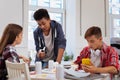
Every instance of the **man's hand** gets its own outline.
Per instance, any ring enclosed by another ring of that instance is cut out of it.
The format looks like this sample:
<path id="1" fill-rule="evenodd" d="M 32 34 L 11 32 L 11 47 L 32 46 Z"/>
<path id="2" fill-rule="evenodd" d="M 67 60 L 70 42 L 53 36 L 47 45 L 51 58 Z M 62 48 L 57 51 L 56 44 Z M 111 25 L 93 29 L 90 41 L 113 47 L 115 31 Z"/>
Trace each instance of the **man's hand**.
<path id="1" fill-rule="evenodd" d="M 58 51 L 58 55 L 56 61 L 56 62 L 61 63 L 62 57 L 63 57 L 64 49 L 63 48 L 59 48 Z"/>
<path id="2" fill-rule="evenodd" d="M 80 70 L 78 68 L 79 65 L 73 62 L 71 65 L 71 68 L 72 66 L 75 70 L 76 71 Z"/>
<path id="3" fill-rule="evenodd" d="M 81 64 L 82 68 L 85 72 L 96 73 L 97 67 L 96 67 L 93 65 L 87 65 Z"/>
<path id="4" fill-rule="evenodd" d="M 39 58 L 43 59 L 45 56 L 45 52 L 39 52 L 38 55 Z"/>

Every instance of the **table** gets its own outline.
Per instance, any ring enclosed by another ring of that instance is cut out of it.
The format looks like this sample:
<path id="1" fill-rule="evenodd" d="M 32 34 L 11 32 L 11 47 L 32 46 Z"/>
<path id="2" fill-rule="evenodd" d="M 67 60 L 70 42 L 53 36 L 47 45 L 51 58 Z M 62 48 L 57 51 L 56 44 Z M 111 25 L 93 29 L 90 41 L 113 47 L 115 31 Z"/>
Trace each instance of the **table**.
<path id="1" fill-rule="evenodd" d="M 46 74 L 36 74 L 34 75 L 30 75 L 31 80 L 55 80 L 55 76 L 54 75 Z"/>
<path id="2" fill-rule="evenodd" d="M 99 74 L 92 74 L 86 77 L 82 77 L 80 78 L 68 75 L 65 75 L 65 78 L 73 80 L 110 80 L 110 75 L 108 74 L 101 74 L 103 75 Z"/>
<path id="3" fill-rule="evenodd" d="M 31 80 L 56 80 L 55 77 L 55 75 L 48 75 L 49 77 L 44 78 L 46 77 L 40 77 L 42 76 L 38 75 L 34 74 L 36 75 L 30 75 Z M 63 79 L 66 80 L 72 80 L 70 79 Z"/>
<path id="4" fill-rule="evenodd" d="M 103 75 L 99 74 L 92 74 L 86 77 L 81 78 L 73 77 L 75 76 L 66 75 L 65 73 L 65 80 L 110 80 L 110 77 L 107 77 L 110 75 L 106 74 Z M 56 80 L 56 78 L 55 74 L 46 73 L 48 74 L 44 73 L 42 73 L 42 75 L 34 74 L 35 75 L 30 75 L 31 79 L 32 80 Z M 71 65 L 71 62 L 69 62 L 69 65 Z M 65 64 L 66 66 L 66 63 Z M 68 65 L 68 64 L 67 63 L 67 65 Z"/>
<path id="5" fill-rule="evenodd" d="M 92 74 L 86 77 L 79 78 L 69 75 L 65 74 L 65 79 L 63 80 L 110 80 L 110 77 L 109 76 L 111 75 L 107 74 L 101 74 L 103 75 L 99 74 Z M 38 74 L 30 75 L 31 80 L 56 80 L 55 74 L 49 74 L 41 73 L 43 74 Z"/>

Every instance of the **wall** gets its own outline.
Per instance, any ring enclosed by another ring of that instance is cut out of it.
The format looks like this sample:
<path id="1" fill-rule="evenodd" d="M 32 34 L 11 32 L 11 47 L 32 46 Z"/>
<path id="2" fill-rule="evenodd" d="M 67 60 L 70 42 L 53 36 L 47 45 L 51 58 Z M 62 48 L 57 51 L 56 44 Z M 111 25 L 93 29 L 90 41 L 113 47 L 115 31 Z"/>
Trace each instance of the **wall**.
<path id="1" fill-rule="evenodd" d="M 23 26 L 24 29 L 23 40 L 21 44 L 22 45 L 17 46 L 18 52 L 19 53 L 25 55 L 26 55 L 27 51 L 27 32 L 25 31 L 27 31 L 26 27 L 27 25 L 26 24 L 28 19 L 27 18 L 26 13 L 27 15 L 27 10 L 26 10 L 28 5 L 26 6 L 27 3 L 26 3 L 28 0 L 23 1 L 25 0 L 0 0 L 0 36 L 1 38 L 4 29 L 7 24 L 11 23 L 15 23 L 20 25 Z M 27 7 L 24 7 L 25 6 Z"/>
<path id="2" fill-rule="evenodd" d="M 75 56 L 74 58 L 76 58 L 76 57 L 82 49 L 82 48 L 86 46 L 87 44 L 86 40 L 84 38 L 84 34 L 86 30 L 89 26 L 96 25 L 100 26 L 102 30 L 103 34 L 104 41 L 108 43 L 106 44 L 109 44 L 109 33 L 108 16 L 108 0 L 66 0 L 66 30 L 67 46 L 66 50 L 68 53 L 72 53 L 76 55 Z M 19 53 L 25 55 L 26 57 L 28 52 L 27 47 L 27 32 L 28 14 L 28 0 L 1 0 L 0 3 L 0 11 L 1 9 L 0 18 L 0 37 L 2 34 L 2 32 L 4 28 L 6 25 L 7 24 L 12 22 L 17 23 L 23 26 L 24 30 L 23 42 L 22 43 L 20 46 L 17 46 L 17 49 Z"/>
<path id="3" fill-rule="evenodd" d="M 23 13 L 22 8 L 22 0 L 17 1 L 15 0 L 10 1 L 12 0 L 1 0 L 0 3 L 0 36 L 1 36 L 5 26 L 9 23 L 17 23 L 21 25 L 22 25 L 22 18 L 23 14 L 21 13 Z"/>
<path id="4" fill-rule="evenodd" d="M 75 59 L 77 55 L 78 56 L 80 52 L 87 44 L 86 40 L 84 38 L 84 34 L 86 30 L 90 27 L 94 25 L 97 26 L 101 27 L 103 35 L 104 40 L 109 46 L 109 35 L 108 14 L 108 0 L 98 0 L 100 1 L 96 0 L 69 0 L 68 4 L 66 6 L 67 10 L 66 14 L 67 16 L 66 21 L 67 19 L 66 27 L 66 31 L 67 35 L 66 33 L 67 43 L 67 51 L 70 52 L 68 53 L 73 52 L 74 55 L 75 53 L 75 57 L 74 57 Z"/>

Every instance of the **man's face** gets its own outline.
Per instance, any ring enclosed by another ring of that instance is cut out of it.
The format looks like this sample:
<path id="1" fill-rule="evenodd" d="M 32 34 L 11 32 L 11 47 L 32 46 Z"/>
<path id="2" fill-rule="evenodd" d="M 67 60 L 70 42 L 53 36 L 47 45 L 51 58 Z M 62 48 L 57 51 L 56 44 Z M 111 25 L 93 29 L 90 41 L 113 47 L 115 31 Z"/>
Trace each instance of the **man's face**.
<path id="1" fill-rule="evenodd" d="M 40 27 L 43 31 L 44 32 L 49 31 L 50 27 L 50 19 L 42 18 L 41 20 L 37 20 L 37 22 L 39 26 L 39 29 Z"/>
<path id="2" fill-rule="evenodd" d="M 102 46 L 102 37 L 98 38 L 94 37 L 96 36 L 94 35 L 91 36 L 86 38 L 87 41 L 91 49 L 96 50 L 96 49 L 100 49 Z"/>

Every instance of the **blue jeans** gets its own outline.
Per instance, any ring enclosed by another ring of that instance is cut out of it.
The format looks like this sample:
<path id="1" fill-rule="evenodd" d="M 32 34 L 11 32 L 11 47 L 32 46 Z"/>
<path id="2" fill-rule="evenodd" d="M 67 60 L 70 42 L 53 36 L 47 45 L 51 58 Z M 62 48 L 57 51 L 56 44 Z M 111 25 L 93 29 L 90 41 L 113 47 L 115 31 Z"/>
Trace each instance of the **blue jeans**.
<path id="1" fill-rule="evenodd" d="M 48 68 L 48 62 L 43 62 L 42 59 L 38 58 L 36 54 L 35 62 L 40 61 L 41 61 L 42 65 L 42 69 L 47 68 Z"/>
<path id="2" fill-rule="evenodd" d="M 48 68 L 48 62 L 43 62 L 42 60 L 42 69 L 47 68 Z"/>

